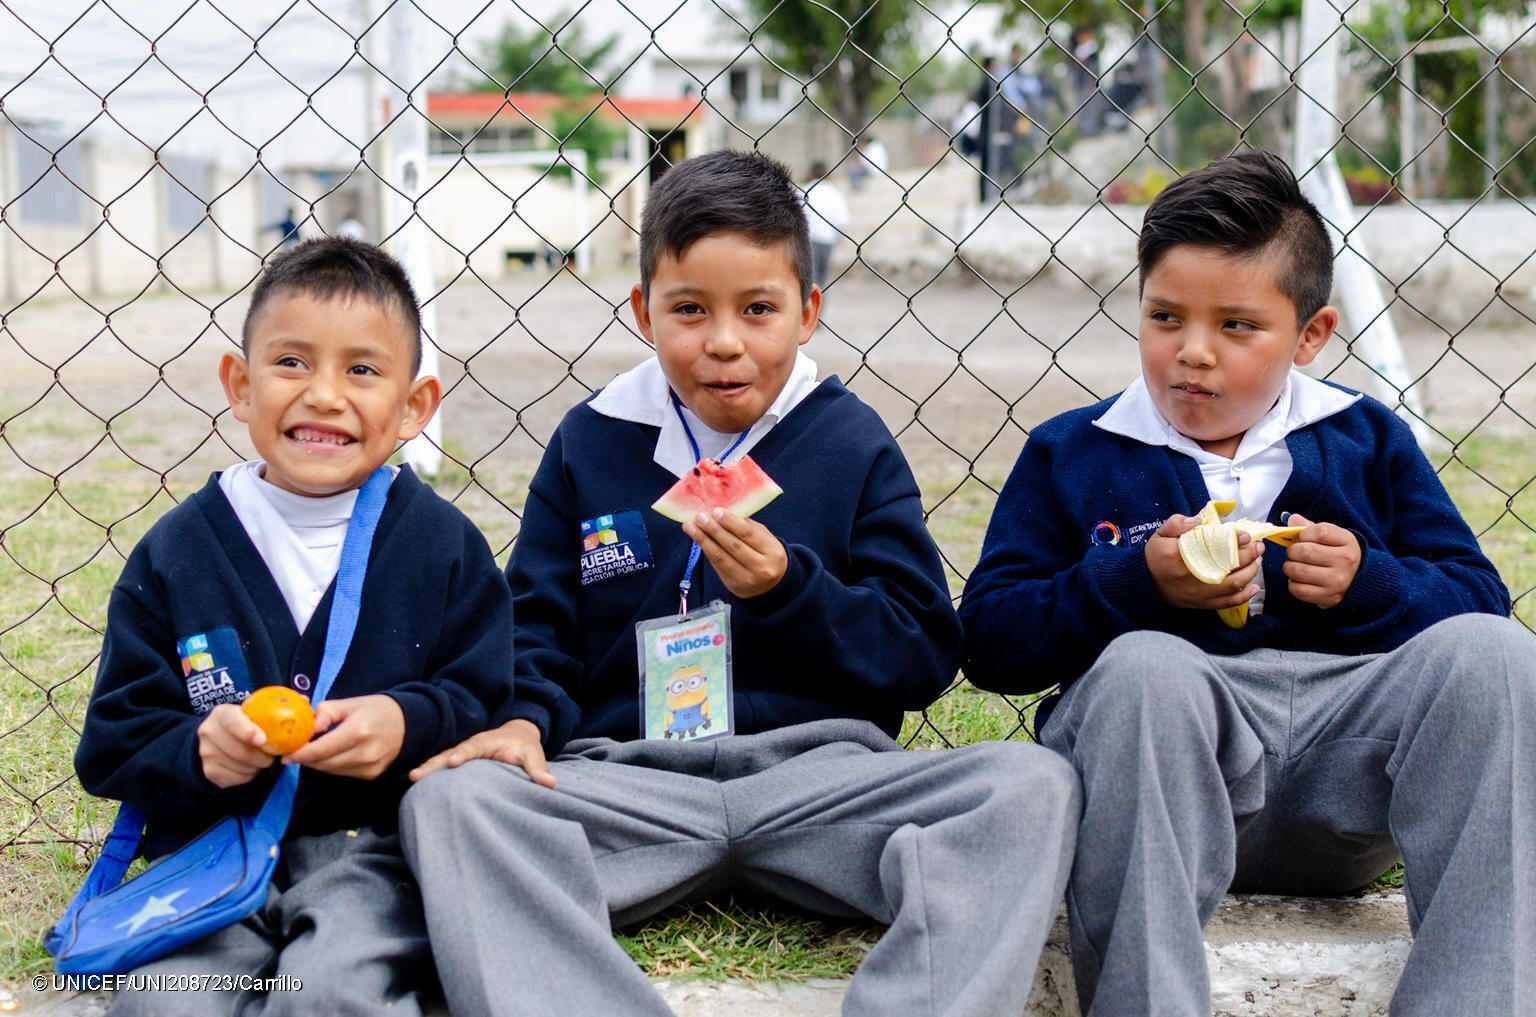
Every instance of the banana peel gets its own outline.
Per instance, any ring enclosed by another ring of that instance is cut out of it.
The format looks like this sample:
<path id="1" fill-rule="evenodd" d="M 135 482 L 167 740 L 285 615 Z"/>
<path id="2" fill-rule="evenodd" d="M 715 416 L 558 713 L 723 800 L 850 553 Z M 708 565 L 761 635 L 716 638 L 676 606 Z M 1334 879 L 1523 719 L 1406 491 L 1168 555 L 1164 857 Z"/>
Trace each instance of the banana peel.
<path id="1" fill-rule="evenodd" d="M 1285 548 L 1293 544 L 1304 528 L 1300 526 L 1278 526 L 1267 522 L 1244 519 L 1221 522 L 1221 516 L 1233 510 L 1236 503 L 1213 501 L 1207 503 L 1197 514 L 1198 525 L 1179 537 L 1180 557 L 1195 579 L 1208 584 L 1220 583 L 1238 564 L 1238 533 L 1247 531 L 1254 540 L 1269 540 Z M 1234 607 L 1218 610 L 1218 615 L 1229 627 L 1240 628 L 1245 625 L 1249 614 L 1248 603 L 1243 603 Z"/>

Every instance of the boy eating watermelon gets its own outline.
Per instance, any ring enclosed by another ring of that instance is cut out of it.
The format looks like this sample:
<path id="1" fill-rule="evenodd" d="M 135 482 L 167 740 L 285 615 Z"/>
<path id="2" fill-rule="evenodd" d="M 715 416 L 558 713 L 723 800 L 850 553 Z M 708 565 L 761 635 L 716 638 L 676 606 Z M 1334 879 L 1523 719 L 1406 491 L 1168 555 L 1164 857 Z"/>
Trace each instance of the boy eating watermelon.
<path id="1" fill-rule="evenodd" d="M 904 712 L 928 705 L 955 677 L 961 638 L 938 553 L 924 526 L 918 489 L 897 444 L 875 413 L 799 351 L 815 331 L 820 307 L 803 209 L 787 171 L 764 156 L 719 152 L 674 166 L 652 192 L 641 228 L 641 281 L 630 296 L 638 327 L 657 353 L 566 415 L 535 474 L 508 575 L 516 598 L 515 674 L 554 679 L 582 708 L 575 739 L 549 764 L 527 724 L 486 731 L 420 766 L 401 810 L 407 857 L 420 879 L 435 956 L 454 1013 L 671 1013 L 609 931 L 675 904 L 737 888 L 838 916 L 866 915 L 891 925 L 852 981 L 845 1014 L 1017 1016 L 1069 871 L 1080 792 L 1069 767 L 1031 744 L 993 743 L 944 752 L 904 752 L 893 739 Z M 747 453 L 785 492 L 765 505 L 760 481 L 728 496 L 760 510 L 749 520 L 720 506 L 673 523 L 648 506 L 705 459 L 736 464 Z M 697 711 L 699 723 L 676 724 L 679 711 Z"/>

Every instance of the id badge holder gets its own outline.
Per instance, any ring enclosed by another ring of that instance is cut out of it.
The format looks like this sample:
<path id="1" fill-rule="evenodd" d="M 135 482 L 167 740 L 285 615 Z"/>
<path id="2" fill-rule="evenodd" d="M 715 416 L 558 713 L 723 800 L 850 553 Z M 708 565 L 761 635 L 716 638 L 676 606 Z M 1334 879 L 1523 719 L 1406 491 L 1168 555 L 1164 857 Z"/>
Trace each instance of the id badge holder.
<path id="1" fill-rule="evenodd" d="M 730 605 L 717 600 L 698 610 L 682 616 L 672 615 L 640 622 L 636 625 L 642 729 L 644 739 L 700 741 L 734 733 L 732 663 L 730 637 Z"/>

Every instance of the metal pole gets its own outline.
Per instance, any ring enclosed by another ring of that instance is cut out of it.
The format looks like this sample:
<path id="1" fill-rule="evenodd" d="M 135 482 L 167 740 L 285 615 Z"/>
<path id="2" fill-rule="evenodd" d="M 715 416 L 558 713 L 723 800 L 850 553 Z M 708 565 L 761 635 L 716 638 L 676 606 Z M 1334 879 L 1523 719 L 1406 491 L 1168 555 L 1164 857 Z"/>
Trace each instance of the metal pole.
<path id="1" fill-rule="evenodd" d="M 373 69 L 380 62 L 377 53 L 380 32 L 368 32 L 362 37 L 361 54 L 366 62 L 358 69 L 362 77 L 363 107 L 361 121 L 363 143 L 358 157 L 365 162 L 370 162 L 370 150 L 373 156 L 372 165 L 379 165 L 378 159 L 381 153 L 386 153 L 384 164 L 388 166 L 386 147 L 378 143 L 368 144 L 381 127 L 382 122 L 377 72 Z M 363 174 L 368 195 L 366 208 L 360 206 L 359 215 L 372 238 L 382 237 L 386 220 L 386 187 L 374 174 Z M 366 32 L 374 18 L 373 0 L 358 0 L 358 33 Z"/>
<path id="2" fill-rule="evenodd" d="M 1390 0 L 1389 15 L 1398 57 L 1393 69 L 1399 86 L 1399 166 L 1396 186 L 1406 197 L 1415 197 L 1417 190 L 1413 185 L 1413 162 L 1417 146 L 1416 140 L 1417 110 L 1415 58 L 1407 43 L 1402 0 Z"/>
<path id="3" fill-rule="evenodd" d="M 1164 65 L 1161 49 L 1157 42 L 1157 17 L 1156 0 L 1143 0 L 1142 8 L 1143 30 L 1139 46 L 1141 67 L 1147 86 L 1147 99 L 1160 116 L 1167 110 L 1163 77 Z M 1177 128 L 1171 116 L 1154 134 L 1152 138 L 1154 152 L 1171 163 L 1172 156 L 1178 149 Z"/>
<path id="4" fill-rule="evenodd" d="M 1499 163 L 1499 92 L 1498 83 L 1500 58 L 1498 54 L 1486 54 L 1487 75 L 1483 97 L 1485 160 L 1485 190 L 1493 190 Z"/>
<path id="5" fill-rule="evenodd" d="M 1301 56 L 1303 61 L 1297 73 L 1298 97 L 1294 163 L 1303 189 L 1333 229 L 1336 249 L 1335 278 L 1344 314 L 1357 334 L 1352 349 L 1377 374 L 1373 387 L 1378 397 L 1405 417 L 1420 445 L 1428 443 L 1431 434 L 1423 421 L 1423 408 L 1392 320 L 1356 229 L 1356 219 L 1334 151 L 1338 133 L 1338 36 L 1343 14 L 1327 0 L 1303 0 Z"/>
<path id="6" fill-rule="evenodd" d="M 392 91 L 392 107 L 402 110 L 390 129 L 391 161 L 385 169 L 393 189 L 386 229 L 392 236 L 392 253 L 402 264 L 420 301 L 428 301 L 435 292 L 427 230 L 414 206 L 427 185 L 426 85 L 422 79 L 427 62 L 422 58 L 420 36 L 416 29 L 413 6 L 399 3 L 390 12 L 390 77 L 410 92 Z M 434 477 L 441 468 L 441 412 L 433 417 L 421 435 L 404 445 L 403 458 L 417 472 Z M 436 304 L 425 303 L 421 310 L 422 340 L 421 376 L 437 375 L 440 367 L 438 350 L 432 339 L 437 333 Z"/>
<path id="7" fill-rule="evenodd" d="M 985 205 L 989 201 L 995 202 L 1001 198 L 1001 174 L 998 164 L 1000 149 L 997 138 L 997 124 L 1000 114 L 1000 104 L 1003 100 L 996 81 L 992 81 L 988 101 L 981 111 L 980 118 L 987 154 L 984 161 L 987 168 L 983 176 L 985 199 L 981 204 Z"/>
<path id="8" fill-rule="evenodd" d="M 20 200 L 12 200 L 19 189 L 17 183 L 15 131 L 8 120 L 0 121 L 0 210 L 4 215 L 7 224 L 0 226 L 0 300 L 4 301 L 0 311 L 5 311 L 18 292 L 16 260 L 12 224 L 19 213 Z"/>
<path id="9" fill-rule="evenodd" d="M 583 277 L 590 277 L 592 269 L 592 244 L 586 235 L 589 228 L 588 206 L 587 153 L 578 147 L 564 152 L 564 157 L 571 162 L 573 168 L 572 179 L 575 204 L 576 246 L 572 263 L 577 274 Z"/>

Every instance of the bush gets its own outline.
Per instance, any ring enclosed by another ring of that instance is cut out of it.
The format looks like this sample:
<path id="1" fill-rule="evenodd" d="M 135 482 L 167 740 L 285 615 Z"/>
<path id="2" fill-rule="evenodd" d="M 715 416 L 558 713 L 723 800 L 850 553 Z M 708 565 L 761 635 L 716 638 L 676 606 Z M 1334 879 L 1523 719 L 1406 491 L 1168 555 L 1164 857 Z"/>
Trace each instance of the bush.
<path id="1" fill-rule="evenodd" d="M 1392 203 L 1400 200 L 1401 196 L 1390 176 L 1375 166 L 1343 168 L 1342 173 L 1352 204 L 1359 206 L 1373 206 L 1380 203 Z"/>

